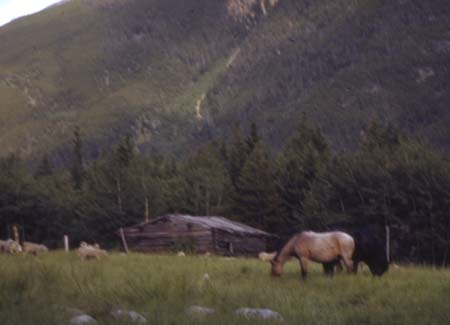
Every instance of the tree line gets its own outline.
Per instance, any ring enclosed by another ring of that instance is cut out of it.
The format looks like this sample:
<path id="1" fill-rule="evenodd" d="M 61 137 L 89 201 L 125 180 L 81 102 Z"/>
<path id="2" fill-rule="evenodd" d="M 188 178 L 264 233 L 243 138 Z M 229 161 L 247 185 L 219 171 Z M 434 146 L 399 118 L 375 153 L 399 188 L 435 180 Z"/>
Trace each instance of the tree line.
<path id="1" fill-rule="evenodd" d="M 450 163 L 447 156 L 418 141 L 401 134 L 393 127 L 383 127 L 376 121 L 371 122 L 362 133 L 358 150 L 350 152 L 333 152 L 319 129 L 303 118 L 292 136 L 279 151 L 270 150 L 260 136 L 256 125 L 252 124 L 247 135 L 238 125 L 228 139 L 215 140 L 198 148 L 182 159 L 164 156 L 154 152 L 147 155 L 138 153 L 131 137 L 127 136 L 109 153 L 100 159 L 88 162 L 84 161 L 82 132 L 77 128 L 74 133 L 71 166 L 55 169 L 49 157 L 45 156 L 36 168 L 30 168 L 26 162 L 13 155 L 0 159 L 0 234 L 2 238 L 11 237 L 11 225 L 18 225 L 23 238 L 57 247 L 62 245 L 62 234 L 70 234 L 72 241 L 96 241 L 110 247 L 118 245 L 117 229 L 148 220 L 166 213 L 184 213 L 196 215 L 220 215 L 278 234 L 282 240 L 303 229 L 323 230 L 368 225 L 389 226 L 392 231 L 392 245 L 393 257 L 399 260 L 449 266 L 450 236 Z"/>

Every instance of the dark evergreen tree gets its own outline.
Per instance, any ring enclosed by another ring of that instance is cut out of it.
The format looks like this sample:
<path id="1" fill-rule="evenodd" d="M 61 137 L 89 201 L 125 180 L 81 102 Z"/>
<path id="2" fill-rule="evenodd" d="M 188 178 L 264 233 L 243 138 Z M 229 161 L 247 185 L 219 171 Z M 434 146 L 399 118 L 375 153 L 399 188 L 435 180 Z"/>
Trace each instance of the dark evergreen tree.
<path id="1" fill-rule="evenodd" d="M 319 129 L 311 126 L 307 123 L 304 117 L 300 122 L 296 132 L 279 156 L 277 163 L 277 178 L 278 189 L 282 199 L 283 210 L 289 222 L 288 231 L 292 232 L 303 228 L 306 226 L 312 227 L 305 219 L 307 217 L 304 212 L 304 204 L 305 198 L 314 183 L 326 172 L 330 157 L 330 153 L 326 142 Z"/>
<path id="2" fill-rule="evenodd" d="M 222 155 L 220 147 L 214 142 L 198 150 L 187 158 L 184 164 L 182 173 L 185 183 L 187 191 L 186 201 L 188 204 L 185 208 L 193 214 L 202 215 L 222 215 L 226 213 L 228 206 L 228 202 L 227 198 L 230 196 L 231 184 L 228 172 L 225 167 L 225 163 L 222 159 Z"/>
<path id="3" fill-rule="evenodd" d="M 125 137 L 119 144 L 116 150 L 116 155 L 117 163 L 119 168 L 127 168 L 130 164 L 131 162 L 134 157 L 134 145 L 131 137 L 128 133 Z"/>
<path id="4" fill-rule="evenodd" d="M 75 189 L 80 190 L 82 189 L 84 177 L 84 167 L 83 160 L 82 145 L 82 141 L 79 127 L 76 127 L 73 138 L 73 144 L 72 165 L 71 169 L 72 181 Z"/>
<path id="5" fill-rule="evenodd" d="M 260 140 L 258 129 L 256 123 L 251 123 L 251 124 L 249 137 L 248 135 L 246 143 L 247 141 L 248 150 L 249 154 L 252 152 L 257 144 L 261 139 Z"/>
<path id="6" fill-rule="evenodd" d="M 277 226 L 282 222 L 279 218 L 278 212 L 280 204 L 280 199 L 274 179 L 274 168 L 262 143 L 258 142 L 255 146 L 254 149 L 248 158 L 237 181 L 237 190 L 234 196 L 234 201 L 233 210 L 236 215 L 239 216 L 240 220 L 248 224 L 271 231 L 276 231 Z"/>
<path id="7" fill-rule="evenodd" d="M 229 170 L 231 181 L 235 189 L 236 187 L 236 182 L 239 177 L 248 155 L 248 147 L 246 142 L 244 139 L 240 126 L 236 126 L 233 131 L 232 138 L 230 146 L 229 155 Z"/>
<path id="8" fill-rule="evenodd" d="M 53 166 L 48 156 L 49 155 L 44 155 L 38 167 L 37 166 L 36 174 L 35 172 L 36 177 L 42 177 L 51 176 L 53 173 Z"/>
<path id="9" fill-rule="evenodd" d="M 122 141 L 118 145 L 113 154 L 112 170 L 114 174 L 114 179 L 116 195 L 116 201 L 118 208 L 121 213 L 124 212 L 124 203 L 123 201 L 125 196 L 124 193 L 125 191 L 124 186 L 126 186 L 129 176 L 132 176 L 128 173 L 128 169 L 134 157 L 134 146 L 130 135 L 126 135 Z"/>
<path id="10" fill-rule="evenodd" d="M 400 144 L 400 135 L 397 129 L 390 125 L 386 127 L 382 127 L 377 120 L 372 120 L 368 125 L 367 129 L 362 135 L 362 141 L 361 145 L 362 149 L 370 152 L 372 151 L 381 149 L 386 150 L 391 150 Z"/>
<path id="11" fill-rule="evenodd" d="M 221 159 L 224 163 L 228 170 L 229 164 L 229 154 L 227 144 L 223 141 L 219 141 L 218 146 L 219 144 L 220 150 L 220 157 Z"/>

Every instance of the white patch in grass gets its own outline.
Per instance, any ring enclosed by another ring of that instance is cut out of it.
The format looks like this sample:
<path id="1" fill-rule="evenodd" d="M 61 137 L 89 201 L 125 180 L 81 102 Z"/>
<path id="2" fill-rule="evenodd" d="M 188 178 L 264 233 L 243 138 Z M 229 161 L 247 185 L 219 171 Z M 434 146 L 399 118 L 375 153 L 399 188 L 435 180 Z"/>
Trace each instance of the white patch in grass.
<path id="1" fill-rule="evenodd" d="M 201 113 L 201 106 L 206 97 L 206 95 L 204 92 L 199 99 L 197 101 L 195 109 L 196 113 L 196 117 L 198 120 L 202 120 L 203 118 L 202 114 Z"/>

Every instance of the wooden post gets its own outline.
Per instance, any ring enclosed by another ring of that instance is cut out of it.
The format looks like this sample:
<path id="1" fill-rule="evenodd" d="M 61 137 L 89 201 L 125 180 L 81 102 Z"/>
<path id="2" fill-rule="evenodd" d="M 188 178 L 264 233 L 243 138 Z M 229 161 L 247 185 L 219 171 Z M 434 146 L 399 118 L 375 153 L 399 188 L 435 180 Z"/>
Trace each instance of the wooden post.
<path id="1" fill-rule="evenodd" d="M 390 262 L 390 229 L 388 225 L 385 226 L 386 234 L 386 257 L 389 264 Z"/>
<path id="2" fill-rule="evenodd" d="M 128 254 L 129 250 L 128 252 L 128 248 L 126 240 L 124 233 L 123 228 L 120 228 L 120 233 L 122 240 L 123 245 L 126 253 Z"/>
<path id="3" fill-rule="evenodd" d="M 66 253 L 69 252 L 69 239 L 68 235 L 64 235 L 64 248 Z"/>
<path id="4" fill-rule="evenodd" d="M 145 197 L 145 212 L 144 210 L 145 218 L 145 222 L 149 222 L 149 202 L 147 197 Z"/>
<path id="5" fill-rule="evenodd" d="M 13 229 L 14 240 L 19 243 L 20 241 L 19 233 L 17 225 L 15 225 L 14 224 Z"/>
<path id="6" fill-rule="evenodd" d="M 213 228 L 213 230 L 211 230 L 212 234 L 212 238 L 214 250 L 214 254 L 215 253 L 217 254 L 219 251 L 216 238 L 216 232 Z"/>
<path id="7" fill-rule="evenodd" d="M 122 214 L 122 204 L 121 189 L 120 178 L 119 176 L 116 180 L 117 192 L 117 202 L 119 209 L 119 210 Z"/>

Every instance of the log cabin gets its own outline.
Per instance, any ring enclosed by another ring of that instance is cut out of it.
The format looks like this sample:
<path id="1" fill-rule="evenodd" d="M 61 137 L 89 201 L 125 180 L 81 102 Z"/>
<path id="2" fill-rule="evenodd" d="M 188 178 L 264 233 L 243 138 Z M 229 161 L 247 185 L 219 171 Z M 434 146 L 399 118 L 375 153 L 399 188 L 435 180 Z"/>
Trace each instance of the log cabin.
<path id="1" fill-rule="evenodd" d="M 222 217 L 212 216 L 196 216 L 176 214 L 165 215 L 144 223 L 122 229 L 129 249 L 134 251 L 151 253 L 183 251 L 196 254 L 209 253 L 228 256 L 255 256 L 260 252 L 266 250 L 268 242 L 276 236 L 263 231 L 238 222 L 232 221 Z"/>

